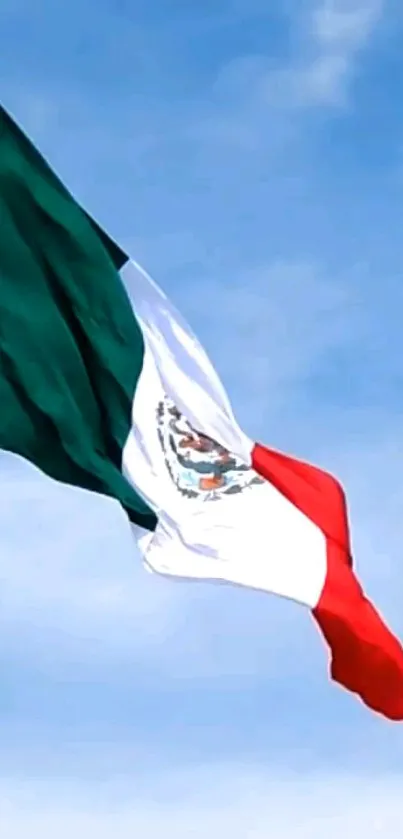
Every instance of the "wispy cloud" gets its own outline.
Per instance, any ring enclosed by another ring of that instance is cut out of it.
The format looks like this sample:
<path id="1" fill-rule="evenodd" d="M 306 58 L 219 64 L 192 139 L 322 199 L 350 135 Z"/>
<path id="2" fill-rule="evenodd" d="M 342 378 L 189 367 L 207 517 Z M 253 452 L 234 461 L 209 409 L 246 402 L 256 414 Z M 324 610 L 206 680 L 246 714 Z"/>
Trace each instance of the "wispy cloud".
<path id="1" fill-rule="evenodd" d="M 294 69 L 293 74 L 295 89 L 295 103 L 311 107 L 323 105 L 334 106 L 345 104 L 360 54 L 369 44 L 382 14 L 382 0 L 346 0 L 324 0 L 311 12 L 309 26 L 311 41 L 311 57 L 299 68 Z"/>
<path id="2" fill-rule="evenodd" d="M 359 49 L 365 46 L 371 37 L 382 12 L 383 0 L 325 0 L 312 11 L 312 34 L 318 45 L 325 49 L 335 49 L 348 53 L 352 56 Z"/>
<path id="3" fill-rule="evenodd" d="M 343 108 L 348 104 L 354 79 L 365 49 L 369 48 L 383 13 L 383 0 L 322 0 L 318 3 L 308 3 L 298 10 L 293 5 L 289 20 L 292 46 L 285 60 L 270 51 L 236 57 L 221 68 L 212 91 L 215 106 L 196 123 L 195 132 L 199 131 L 205 141 L 218 142 L 255 152 L 263 141 L 266 150 L 272 146 L 277 150 L 289 138 L 290 127 L 289 118 L 325 108 L 332 110 Z"/>
<path id="4" fill-rule="evenodd" d="M 99 788 L 84 786 L 78 794 L 70 787 L 59 789 L 48 783 L 43 790 L 38 782 L 14 787 L 4 784 L 0 787 L 1 827 L 6 839 L 25 839 L 28 835 L 34 839 L 52 839 L 56 835 L 62 839 L 85 839 L 90 835 L 108 839 L 113 835 L 126 839 L 136 834 L 152 839 L 159 839 L 162 835 L 170 839 L 203 839 L 207 834 L 213 839 L 227 835 L 234 839 L 267 839 L 268 831 L 278 839 L 292 839 L 297 835 L 306 839 L 339 839 L 341 833 L 348 839 L 364 835 L 370 839 L 390 834 L 398 835 L 401 827 L 401 778 L 387 775 L 362 777 L 332 774 L 310 775 L 300 778 L 287 774 L 274 777 L 269 771 L 255 766 L 203 765 L 199 770 L 175 771 L 160 775 L 120 779 L 118 795 L 111 784 L 102 784 L 102 795 Z"/>

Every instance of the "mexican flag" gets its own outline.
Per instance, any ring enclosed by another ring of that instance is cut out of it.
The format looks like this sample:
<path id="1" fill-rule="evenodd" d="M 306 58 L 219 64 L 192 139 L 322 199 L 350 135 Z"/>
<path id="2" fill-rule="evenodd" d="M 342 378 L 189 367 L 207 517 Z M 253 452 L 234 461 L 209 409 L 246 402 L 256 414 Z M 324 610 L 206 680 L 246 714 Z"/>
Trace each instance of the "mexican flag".
<path id="1" fill-rule="evenodd" d="M 254 441 L 239 427 L 223 386 L 198 339 L 163 292 L 135 262 L 124 253 L 77 203 L 8 114 L 0 108 L 0 447 L 26 458 L 54 479 L 115 498 L 126 509 L 141 556 L 150 570 L 174 577 L 226 582 L 290 598 L 310 610 L 330 649 L 332 678 L 360 696 L 368 706 L 392 719 L 403 720 L 403 651 L 363 593 L 353 571 L 345 497 L 339 483 L 324 471 Z"/>

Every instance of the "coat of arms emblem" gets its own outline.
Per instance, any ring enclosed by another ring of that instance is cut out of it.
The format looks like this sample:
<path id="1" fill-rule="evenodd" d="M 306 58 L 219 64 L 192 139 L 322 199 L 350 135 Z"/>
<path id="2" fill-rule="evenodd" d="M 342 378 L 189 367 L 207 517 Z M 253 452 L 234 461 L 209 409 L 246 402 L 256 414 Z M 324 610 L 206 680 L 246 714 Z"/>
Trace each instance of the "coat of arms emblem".
<path id="1" fill-rule="evenodd" d="M 172 480 L 181 494 L 189 498 L 215 500 L 226 496 L 238 494 L 248 488 L 265 482 L 250 467 L 215 441 L 194 429 L 172 401 L 166 397 L 157 406 L 157 422 L 158 434 L 166 465 Z"/>

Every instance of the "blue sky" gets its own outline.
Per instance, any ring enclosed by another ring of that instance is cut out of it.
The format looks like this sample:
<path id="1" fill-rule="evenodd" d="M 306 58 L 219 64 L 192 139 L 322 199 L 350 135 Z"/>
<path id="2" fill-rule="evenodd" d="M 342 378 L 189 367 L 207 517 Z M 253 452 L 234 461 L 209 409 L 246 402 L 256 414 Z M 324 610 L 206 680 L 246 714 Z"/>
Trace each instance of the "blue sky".
<path id="1" fill-rule="evenodd" d="M 89 0 L 55 4 L 47 0 L 3 0 L 0 9 L 1 97 L 85 205 L 159 281 L 198 332 L 224 380 L 245 430 L 252 436 L 329 468 L 342 479 L 349 497 L 358 574 L 395 631 L 403 637 L 401 548 L 402 470 L 402 335 L 403 83 L 403 14 L 397 0 L 204 0 L 203 4 L 184 0 Z M 17 459 L 3 453 L 0 495 L 0 826 L 7 839 L 115 837 L 230 837 L 234 839 L 365 837 L 369 839 L 402 829 L 403 733 L 377 717 L 327 680 L 325 651 L 308 615 L 296 606 L 255 593 L 206 585 L 175 583 L 146 574 L 135 554 L 124 516 L 113 503 L 53 484 Z"/>

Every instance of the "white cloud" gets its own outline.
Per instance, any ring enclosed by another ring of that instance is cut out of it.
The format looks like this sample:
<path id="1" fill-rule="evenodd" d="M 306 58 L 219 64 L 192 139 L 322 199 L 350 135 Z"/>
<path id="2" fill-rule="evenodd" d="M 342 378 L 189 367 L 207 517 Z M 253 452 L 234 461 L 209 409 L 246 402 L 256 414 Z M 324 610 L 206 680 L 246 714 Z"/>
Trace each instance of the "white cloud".
<path id="1" fill-rule="evenodd" d="M 265 87 L 269 104 L 275 93 L 278 106 L 282 103 L 284 107 L 303 108 L 343 106 L 347 100 L 350 85 L 353 79 L 360 52 L 369 45 L 381 16 L 384 7 L 380 0 L 369 0 L 361 2 L 338 0 L 324 0 L 318 5 L 314 5 L 301 27 L 306 30 L 304 42 L 300 55 L 295 55 L 288 66 L 267 75 Z"/>
<path id="2" fill-rule="evenodd" d="M 312 34 L 317 43 L 326 49 L 334 49 L 352 53 L 364 45 L 371 36 L 374 28 L 378 21 L 382 11 L 382 0 L 345 0 L 324 0 L 321 4 L 314 8 L 312 15 Z"/>
<path id="3" fill-rule="evenodd" d="M 333 105 L 344 104 L 347 96 L 349 84 L 354 74 L 359 52 L 368 45 L 382 13 L 382 0 L 347 0 L 325 0 L 312 11 L 311 28 L 313 55 L 306 65 L 299 71 L 302 101 L 309 105 Z"/>
<path id="4" fill-rule="evenodd" d="M 286 59 L 277 61 L 270 54 L 240 55 L 221 68 L 212 91 L 213 105 L 210 111 L 201 115 L 191 129 L 192 135 L 198 136 L 203 143 L 221 145 L 254 153 L 262 143 L 266 155 L 271 148 L 277 153 L 293 133 L 290 128 L 290 118 L 295 131 L 295 117 L 319 109 L 342 109 L 349 103 L 352 86 L 363 52 L 369 48 L 384 11 L 383 0 L 320 0 L 320 2 L 307 3 L 302 10 L 293 6 L 293 12 L 288 18 L 293 47 Z"/>
<path id="5" fill-rule="evenodd" d="M 353 776 L 324 773 L 299 776 L 277 771 L 275 775 L 262 767 L 229 764 L 205 766 L 147 776 L 119 778 L 119 796 L 114 793 L 113 782 L 91 787 L 83 783 L 79 794 L 67 786 L 61 788 L 52 783 L 24 782 L 18 785 L 3 780 L 0 789 L 0 826 L 2 834 L 9 839 L 68 839 L 86 839 L 90 836 L 106 839 L 115 836 L 124 839 L 138 835 L 147 839 L 189 839 L 221 838 L 226 836 L 236 839 L 267 839 L 269 834 L 281 839 L 323 839 L 356 838 L 377 839 L 390 835 L 400 835 L 403 825 L 401 802 L 402 779 L 393 775 L 367 776 Z"/>
<path id="6" fill-rule="evenodd" d="M 283 93 L 291 104 L 297 107 L 339 106 L 345 101 L 346 88 L 351 68 L 350 58 L 344 54 L 322 53 L 302 67 L 291 71 L 283 78 L 288 86 L 287 93 Z"/>

